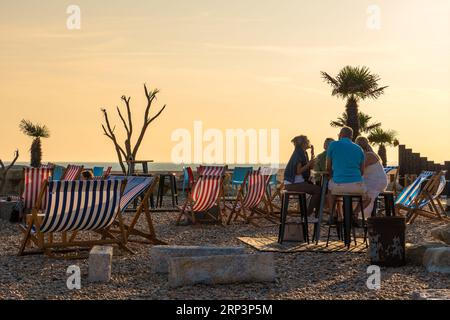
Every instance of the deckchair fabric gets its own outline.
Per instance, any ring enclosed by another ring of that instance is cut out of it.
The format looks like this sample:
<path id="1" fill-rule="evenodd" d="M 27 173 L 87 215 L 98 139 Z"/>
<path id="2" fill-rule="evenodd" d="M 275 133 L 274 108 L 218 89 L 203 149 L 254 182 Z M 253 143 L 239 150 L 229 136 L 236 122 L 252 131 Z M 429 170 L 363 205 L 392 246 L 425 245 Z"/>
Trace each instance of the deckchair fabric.
<path id="1" fill-rule="evenodd" d="M 391 174 L 392 171 L 398 170 L 398 166 L 386 166 L 388 167 L 384 167 L 384 172 L 387 174 Z"/>
<path id="2" fill-rule="evenodd" d="M 226 166 L 200 166 L 197 170 L 198 175 L 201 176 L 222 176 L 224 175 L 226 170 Z"/>
<path id="3" fill-rule="evenodd" d="M 47 208 L 45 213 L 45 217 L 40 230 L 43 233 L 63 232 L 72 231 L 93 231 L 102 229 L 111 225 L 114 221 L 120 205 L 122 182 L 117 180 L 113 181 L 51 181 L 48 185 L 48 193 Z"/>
<path id="4" fill-rule="evenodd" d="M 66 170 L 63 177 L 63 180 L 68 181 L 73 181 L 78 179 L 84 167 L 83 166 L 69 165 Z"/>
<path id="5" fill-rule="evenodd" d="M 106 179 L 109 177 L 112 171 L 112 167 L 110 165 L 103 173 L 103 178 Z"/>
<path id="6" fill-rule="evenodd" d="M 220 193 L 222 180 L 221 176 L 204 176 L 199 178 L 193 189 L 192 194 L 192 200 L 195 202 L 191 209 L 192 211 L 197 212 L 206 211 L 212 208 L 216 203 Z"/>
<path id="7" fill-rule="evenodd" d="M 25 209 L 30 209 L 34 208 L 40 193 L 44 181 L 48 180 L 52 173 L 52 169 L 48 168 L 24 168 L 24 191 L 23 196 Z M 43 201 L 40 209 L 44 209 L 47 201 Z"/>
<path id="8" fill-rule="evenodd" d="M 405 188 L 397 198 L 395 205 L 400 205 L 406 207 L 407 207 L 411 206 L 416 198 L 420 193 L 421 189 L 423 183 L 432 176 L 433 176 L 434 172 L 430 171 L 423 171 L 419 176 L 412 184 Z"/>
<path id="9" fill-rule="evenodd" d="M 253 172 L 248 175 L 248 185 L 247 192 L 244 199 L 243 204 L 243 208 L 253 208 L 259 205 L 264 196 L 266 191 L 266 187 L 271 176 L 272 175 L 263 175 L 258 172 Z"/>
<path id="10" fill-rule="evenodd" d="M 420 208 L 422 208 L 429 204 L 430 204 L 431 201 L 438 199 L 444 190 L 446 185 L 446 182 L 445 175 L 441 175 L 439 180 L 439 184 L 437 188 L 435 193 L 431 195 L 432 197 L 431 199 L 427 198 L 422 199 L 419 203 L 417 207 Z"/>
<path id="11" fill-rule="evenodd" d="M 93 174 L 94 178 L 103 178 L 104 168 L 105 167 L 94 167 L 92 171 L 93 171 Z"/>
<path id="12" fill-rule="evenodd" d="M 128 181 L 121 199 L 120 208 L 121 212 L 124 212 L 132 202 L 150 187 L 154 181 L 154 177 L 132 176 L 112 176 L 107 179 L 110 180 L 117 180 L 121 181 L 125 179 Z"/>

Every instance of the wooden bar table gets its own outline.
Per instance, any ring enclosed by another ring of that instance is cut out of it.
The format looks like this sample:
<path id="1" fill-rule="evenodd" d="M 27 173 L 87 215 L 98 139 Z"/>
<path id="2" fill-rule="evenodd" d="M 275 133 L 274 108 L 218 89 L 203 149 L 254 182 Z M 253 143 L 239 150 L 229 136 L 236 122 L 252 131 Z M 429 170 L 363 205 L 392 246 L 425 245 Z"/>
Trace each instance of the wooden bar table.
<path id="1" fill-rule="evenodd" d="M 142 165 L 143 172 L 144 174 L 148 174 L 149 172 L 148 167 L 149 163 L 153 163 L 155 161 L 153 160 L 126 160 L 128 161 L 123 161 L 126 162 L 128 165 L 128 175 L 133 175 L 135 172 L 135 165 L 138 164 Z"/>

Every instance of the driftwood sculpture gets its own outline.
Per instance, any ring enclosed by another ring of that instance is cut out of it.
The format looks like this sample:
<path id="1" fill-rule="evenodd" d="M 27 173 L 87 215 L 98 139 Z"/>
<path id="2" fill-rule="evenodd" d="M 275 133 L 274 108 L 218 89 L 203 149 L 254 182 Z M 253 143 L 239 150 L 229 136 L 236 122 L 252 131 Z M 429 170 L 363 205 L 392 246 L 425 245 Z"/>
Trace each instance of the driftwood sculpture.
<path id="1" fill-rule="evenodd" d="M 5 165 L 1 159 L 0 160 L 0 194 L 2 194 L 4 190 L 4 187 L 6 183 L 6 180 L 8 173 L 13 166 L 14 166 L 16 162 L 19 157 L 19 152 L 17 149 L 14 154 L 14 158 L 12 162 L 7 166 L 5 166 Z"/>
<path id="2" fill-rule="evenodd" d="M 121 98 L 126 107 L 126 116 L 124 117 L 119 107 L 116 108 L 123 125 L 126 132 L 126 138 L 122 146 L 119 142 L 115 132 L 115 125 L 113 128 L 111 125 L 108 114 L 106 109 L 101 109 L 103 113 L 105 123 L 101 125 L 104 133 L 113 143 L 124 175 L 127 171 L 124 161 L 132 159 L 135 160 L 140 146 L 144 138 L 146 132 L 150 124 L 159 117 L 166 107 L 165 104 L 152 118 L 150 115 L 152 105 L 155 100 L 159 90 L 155 89 L 151 91 L 148 90 L 146 85 L 144 84 L 145 93 L 147 100 L 147 104 L 144 115 L 144 121 L 138 137 L 134 145 L 133 146 L 132 138 L 134 131 L 131 108 L 130 103 L 131 97 L 122 96 Z"/>

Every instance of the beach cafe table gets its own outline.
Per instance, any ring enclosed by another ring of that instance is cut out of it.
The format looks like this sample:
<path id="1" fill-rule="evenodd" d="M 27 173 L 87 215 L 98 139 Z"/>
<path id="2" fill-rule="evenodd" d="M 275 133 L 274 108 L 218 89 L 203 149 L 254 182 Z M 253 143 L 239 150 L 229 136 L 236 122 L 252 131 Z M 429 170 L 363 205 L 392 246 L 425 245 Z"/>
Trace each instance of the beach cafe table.
<path id="1" fill-rule="evenodd" d="M 148 174 L 149 173 L 148 166 L 149 163 L 153 163 L 155 161 L 153 160 L 128 160 L 123 162 L 126 162 L 128 165 L 128 175 L 133 175 L 135 172 L 135 168 L 136 164 L 138 164 L 142 165 L 143 172 L 144 174 Z"/>

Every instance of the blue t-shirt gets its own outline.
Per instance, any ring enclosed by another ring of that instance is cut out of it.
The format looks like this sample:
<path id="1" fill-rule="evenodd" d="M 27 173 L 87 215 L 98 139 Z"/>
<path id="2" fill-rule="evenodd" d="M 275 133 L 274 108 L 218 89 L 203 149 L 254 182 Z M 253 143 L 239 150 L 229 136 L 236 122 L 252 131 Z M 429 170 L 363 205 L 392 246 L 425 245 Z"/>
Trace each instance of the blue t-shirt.
<path id="1" fill-rule="evenodd" d="M 338 141 L 332 142 L 327 149 L 327 158 L 331 159 L 332 163 L 333 179 L 334 183 L 347 183 L 362 182 L 363 180 L 361 173 L 361 166 L 364 162 L 365 158 L 362 148 L 347 138 L 343 138 Z"/>

